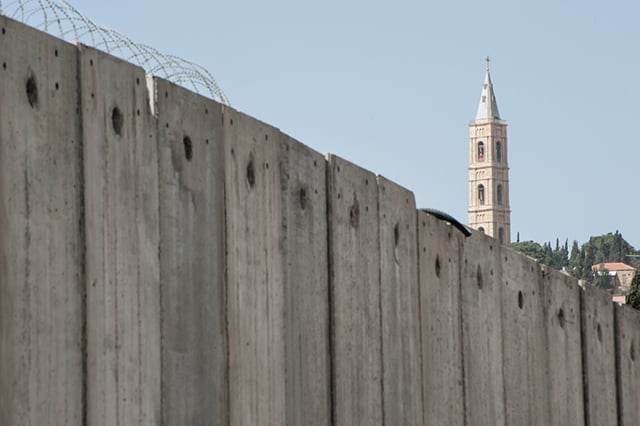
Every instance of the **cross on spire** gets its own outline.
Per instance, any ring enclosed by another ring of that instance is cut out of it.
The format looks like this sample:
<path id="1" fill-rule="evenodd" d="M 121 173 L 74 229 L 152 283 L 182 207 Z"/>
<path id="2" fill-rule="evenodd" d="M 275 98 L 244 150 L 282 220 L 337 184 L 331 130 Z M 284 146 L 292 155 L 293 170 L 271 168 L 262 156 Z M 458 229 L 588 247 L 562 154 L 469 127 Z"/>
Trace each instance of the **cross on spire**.
<path id="1" fill-rule="evenodd" d="M 485 60 L 486 60 L 486 71 L 490 71 L 489 70 L 490 57 L 488 55 Z"/>

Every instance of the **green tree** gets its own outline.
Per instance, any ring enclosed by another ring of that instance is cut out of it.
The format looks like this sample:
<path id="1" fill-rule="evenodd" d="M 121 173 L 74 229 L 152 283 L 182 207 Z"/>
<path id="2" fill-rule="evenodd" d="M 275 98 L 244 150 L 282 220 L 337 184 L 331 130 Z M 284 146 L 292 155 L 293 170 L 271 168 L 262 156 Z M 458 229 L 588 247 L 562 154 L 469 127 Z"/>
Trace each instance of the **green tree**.
<path id="1" fill-rule="evenodd" d="M 613 288 L 613 281 L 610 275 L 608 270 L 605 268 L 603 268 L 598 270 L 594 271 L 593 285 L 597 287 L 605 289 L 609 289 Z"/>
<path id="2" fill-rule="evenodd" d="M 619 231 L 590 238 L 588 242 L 580 247 L 577 241 L 573 241 L 570 253 L 567 239 L 562 246 L 557 238 L 554 246 L 550 241 L 543 244 L 531 241 L 511 243 L 512 248 L 523 253 L 552 268 L 559 270 L 566 268 L 567 272 L 576 278 L 607 288 L 611 286 L 611 277 L 602 277 L 593 273 L 592 266 L 597 264 L 611 262 L 622 262 L 638 268 L 640 264 L 640 251 L 636 251 L 630 244 L 626 242 Z"/>
<path id="3" fill-rule="evenodd" d="M 626 296 L 625 300 L 626 304 L 630 305 L 636 309 L 640 309 L 640 269 L 635 274 L 630 286 L 630 288 Z"/>
<path id="4" fill-rule="evenodd" d="M 545 252 L 543 248 L 539 243 L 531 241 L 527 241 L 523 242 L 511 243 L 510 247 L 520 252 L 537 260 L 538 261 L 542 262 L 545 257 Z"/>
<path id="5" fill-rule="evenodd" d="M 573 276 L 577 278 L 581 278 L 579 275 L 582 268 L 582 252 L 580 249 L 578 242 L 574 240 L 572 246 L 571 253 L 569 257 L 568 268 L 569 273 Z"/>

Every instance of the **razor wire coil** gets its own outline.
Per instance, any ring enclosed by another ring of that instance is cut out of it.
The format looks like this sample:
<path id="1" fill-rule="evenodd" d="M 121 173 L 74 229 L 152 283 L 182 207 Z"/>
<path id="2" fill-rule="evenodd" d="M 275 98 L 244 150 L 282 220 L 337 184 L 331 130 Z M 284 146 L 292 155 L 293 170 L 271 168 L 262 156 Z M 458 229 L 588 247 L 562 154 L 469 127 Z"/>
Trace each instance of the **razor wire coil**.
<path id="1" fill-rule="evenodd" d="M 224 104 L 229 105 L 228 99 L 208 70 L 200 65 L 176 56 L 163 53 L 150 46 L 134 42 L 121 33 L 98 24 L 80 12 L 65 0 L 17 0 L 6 2 L 0 1 L 0 14 L 19 21 L 67 41 L 84 43 L 142 67 L 147 73 L 161 77 L 177 84 L 192 88 L 196 93 L 208 95 Z"/>

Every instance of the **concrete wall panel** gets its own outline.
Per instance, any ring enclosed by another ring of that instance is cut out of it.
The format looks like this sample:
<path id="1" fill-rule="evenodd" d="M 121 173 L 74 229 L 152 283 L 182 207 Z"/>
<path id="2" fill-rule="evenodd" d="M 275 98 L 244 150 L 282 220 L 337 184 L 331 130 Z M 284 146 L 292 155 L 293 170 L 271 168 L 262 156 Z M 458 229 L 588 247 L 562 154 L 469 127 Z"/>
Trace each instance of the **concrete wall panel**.
<path id="1" fill-rule="evenodd" d="M 228 292 L 227 307 L 229 362 L 229 383 L 230 425 L 285 425 L 286 410 L 285 405 L 285 246 L 283 236 L 284 216 L 282 202 L 279 163 L 279 130 L 229 108 L 223 108 L 223 132 L 226 164 L 225 169 L 225 191 L 227 258 L 226 262 Z"/>
<path id="2" fill-rule="evenodd" d="M 411 192 L 335 156 L 324 157 L 270 126 L 159 79 L 146 78 L 142 69 L 91 48 L 75 47 L 0 16 L 0 271 L 0 424 L 263 424 L 366 425 L 389 424 L 635 424 L 640 380 L 634 365 L 640 339 L 638 312 L 626 307 L 613 307 L 608 293 L 592 287 L 577 288 L 575 281 L 542 267 L 479 233 L 465 239 L 448 224 L 416 210 Z"/>
<path id="3" fill-rule="evenodd" d="M 284 134 L 281 138 L 279 158 L 280 176 L 283 191 L 283 207 L 285 211 L 284 233 L 286 252 L 285 286 L 286 316 L 286 424 L 329 425 L 331 421 L 329 326 L 329 295 L 327 239 L 326 178 L 326 163 L 323 156 Z"/>
<path id="4" fill-rule="evenodd" d="M 375 175 L 333 155 L 328 155 L 328 182 L 330 277 L 332 313 L 333 416 L 335 425 L 378 425 L 383 423 L 382 396 L 381 331 L 379 257 L 378 193 Z"/>
<path id="5" fill-rule="evenodd" d="M 549 388 L 549 375 L 547 357 L 548 350 L 544 311 L 544 293 L 541 268 L 536 261 L 505 247 L 501 247 L 502 277 L 501 303 L 502 307 L 502 324 L 503 370 L 505 401 L 505 420 L 508 425 L 534 425 L 549 424 L 550 411 Z"/>
<path id="6" fill-rule="evenodd" d="M 505 425 L 504 387 L 503 380 L 502 315 L 501 296 L 502 286 L 502 273 L 501 248 L 498 241 L 475 231 L 472 236 L 466 238 L 462 250 L 462 273 L 461 292 L 463 343 L 462 347 L 465 395 L 465 411 L 466 425 Z"/>
<path id="7" fill-rule="evenodd" d="M 155 125 L 151 111 L 144 70 L 88 47 L 80 46 L 80 75 L 83 128 L 85 185 L 87 302 L 86 315 L 87 343 L 87 421 L 93 425 L 157 424 L 160 419 L 160 329 L 157 147 Z"/>
<path id="8" fill-rule="evenodd" d="M 582 316 L 581 320 L 582 328 L 582 344 L 584 388 L 586 424 L 591 425 L 615 425 L 617 421 L 617 405 L 614 324 L 613 304 L 609 293 L 590 285 L 586 285 L 581 293 Z"/>
<path id="9" fill-rule="evenodd" d="M 414 425 L 422 423 L 422 403 L 421 392 L 422 376 L 417 373 L 421 371 L 420 324 L 417 253 L 416 212 L 414 194 L 379 175 L 378 182 L 380 252 L 380 288 L 382 324 L 382 352 L 384 424 L 392 425 Z"/>
<path id="10" fill-rule="evenodd" d="M 569 424 L 584 425 L 584 409 L 581 348 L 580 288 L 577 284 L 577 280 L 559 272 L 543 268 L 543 276 L 547 345 L 545 349 L 548 357 L 549 393 L 550 412 L 549 425 L 563 426 Z"/>
<path id="11" fill-rule="evenodd" d="M 4 17 L 0 17 L 0 64 L 0 244 L 0 425 L 80 424 L 82 420 L 83 361 L 82 334 L 83 267 L 82 210 L 82 156 L 80 137 L 80 121 L 76 111 L 78 103 L 77 66 L 77 51 L 75 47 Z"/>
<path id="12" fill-rule="evenodd" d="M 640 416 L 640 369 L 638 365 L 640 353 L 640 311 L 626 305 L 616 305 L 615 310 L 617 330 L 616 336 L 617 358 L 617 372 L 618 390 L 619 426 L 629 426 L 638 424 Z"/>
<path id="13" fill-rule="evenodd" d="M 224 269 L 224 175 L 222 128 L 222 113 L 220 105 L 161 79 L 153 79 L 157 124 L 159 168 L 160 272 L 162 302 L 162 423 L 168 425 L 227 425 L 227 360 Z"/>
<path id="14" fill-rule="evenodd" d="M 418 224 L 419 236 L 418 240 L 422 347 L 422 369 L 424 396 L 424 425 L 430 426 L 447 425 L 464 425 L 464 409 L 462 336 L 460 303 L 461 265 L 460 256 L 464 237 L 459 231 L 447 223 L 423 212 L 418 212 Z"/>

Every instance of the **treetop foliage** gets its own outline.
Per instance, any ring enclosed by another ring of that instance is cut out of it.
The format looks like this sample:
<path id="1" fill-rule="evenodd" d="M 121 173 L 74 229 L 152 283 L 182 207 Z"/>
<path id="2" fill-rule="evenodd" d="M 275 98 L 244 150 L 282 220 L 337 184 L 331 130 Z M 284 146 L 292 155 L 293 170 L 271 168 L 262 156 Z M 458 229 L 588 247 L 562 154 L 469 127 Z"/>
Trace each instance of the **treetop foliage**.
<path id="1" fill-rule="evenodd" d="M 625 303 L 635 308 L 636 309 L 640 309 L 640 270 L 635 272 L 635 274 L 630 286 L 629 292 L 626 296 Z"/>
<path id="2" fill-rule="evenodd" d="M 519 242 L 510 244 L 512 248 L 523 253 L 552 268 L 565 271 L 576 278 L 585 280 L 590 283 L 606 287 L 609 280 L 595 278 L 591 269 L 593 265 L 610 262 L 621 262 L 637 268 L 640 266 L 639 252 L 623 238 L 621 233 L 617 232 L 603 235 L 592 237 L 580 247 L 577 241 L 573 241 L 570 251 L 567 239 L 562 245 L 557 238 L 554 245 L 548 241 L 542 245 L 532 241 Z"/>

